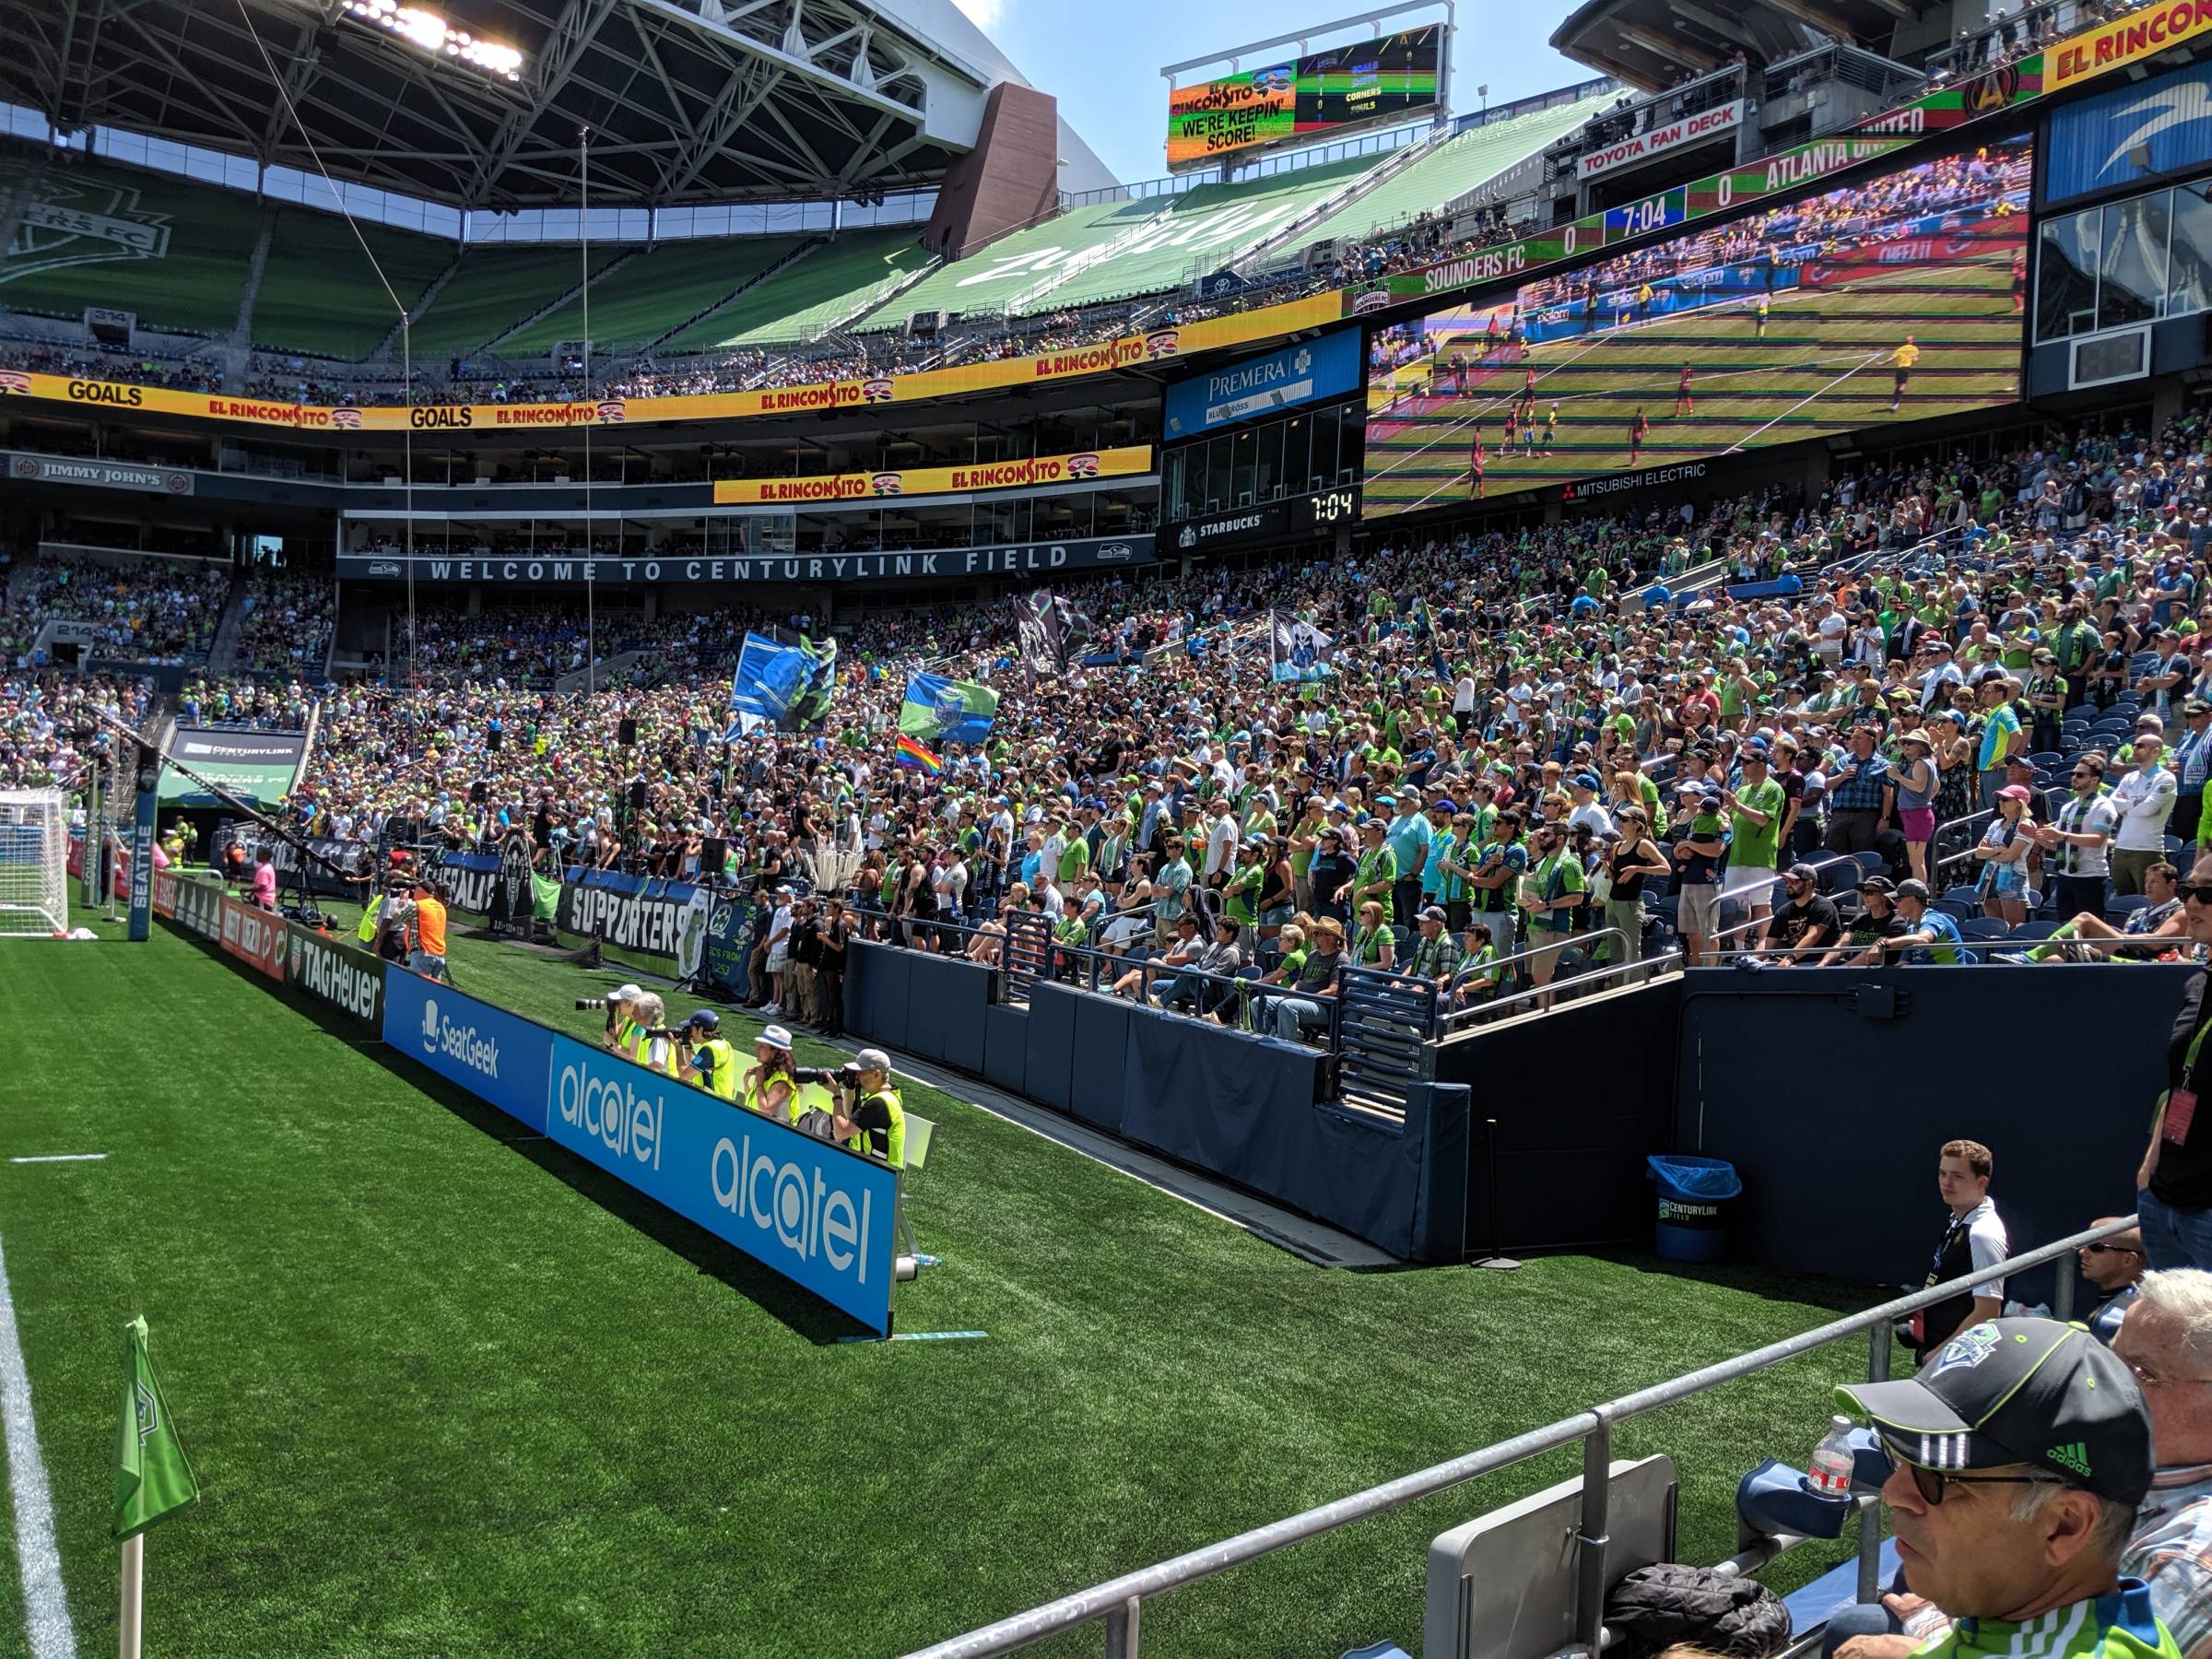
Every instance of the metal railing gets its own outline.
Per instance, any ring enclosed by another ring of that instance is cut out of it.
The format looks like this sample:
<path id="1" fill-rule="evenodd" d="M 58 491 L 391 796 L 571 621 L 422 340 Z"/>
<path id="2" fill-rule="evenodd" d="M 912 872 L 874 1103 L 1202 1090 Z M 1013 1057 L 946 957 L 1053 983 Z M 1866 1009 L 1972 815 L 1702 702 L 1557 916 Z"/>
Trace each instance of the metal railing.
<path id="1" fill-rule="evenodd" d="M 1007 1653 L 1087 1623 L 1104 1622 L 1108 1659 L 1135 1659 L 1144 1601 L 1360 1520 L 1394 1510 L 1547 1452 L 1580 1443 L 1583 1455 L 1580 1520 L 1575 1539 L 1578 1566 L 1576 1635 L 1581 1651 L 1596 1653 L 1602 1640 L 1612 1438 L 1616 1424 L 1865 1333 L 1869 1337 L 1867 1380 L 1883 1381 L 1889 1376 L 1893 1322 L 1971 1291 L 1981 1282 L 2064 1260 L 2071 1252 L 2136 1226 L 2133 1217 L 2073 1235 L 1961 1277 L 1908 1294 L 1802 1334 L 1606 1403 L 1473 1453 L 1094 1586 L 913 1653 L 908 1659 L 975 1659 Z M 1871 1602 L 1877 1588 L 1880 1534 L 1872 1496 L 1860 1498 L 1858 1599 Z M 2053 1300 L 2053 1316 L 2065 1320 L 2072 1313 L 2073 1275 L 2061 1267 Z M 1829 1409 L 1824 1396 L 1807 1416 L 1824 1423 Z"/>

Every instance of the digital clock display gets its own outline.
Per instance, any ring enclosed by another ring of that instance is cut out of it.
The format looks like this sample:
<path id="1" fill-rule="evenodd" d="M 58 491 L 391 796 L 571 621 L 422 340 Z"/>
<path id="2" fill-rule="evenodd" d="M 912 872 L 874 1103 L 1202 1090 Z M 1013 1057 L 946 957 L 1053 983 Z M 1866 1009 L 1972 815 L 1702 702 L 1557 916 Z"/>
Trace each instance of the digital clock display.
<path id="1" fill-rule="evenodd" d="M 1359 517 L 1360 507 L 1360 493 L 1357 486 L 1347 486 L 1316 492 L 1299 499 L 1293 505 L 1292 516 L 1295 528 L 1302 529 L 1332 527 L 1351 523 Z"/>

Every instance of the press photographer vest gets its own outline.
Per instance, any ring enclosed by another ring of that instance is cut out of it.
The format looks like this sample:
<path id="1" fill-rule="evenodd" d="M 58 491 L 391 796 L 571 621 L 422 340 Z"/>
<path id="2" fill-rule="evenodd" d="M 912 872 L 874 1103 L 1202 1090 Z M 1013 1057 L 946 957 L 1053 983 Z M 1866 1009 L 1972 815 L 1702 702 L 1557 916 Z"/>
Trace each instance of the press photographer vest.
<path id="1" fill-rule="evenodd" d="M 887 1136 L 886 1159 L 893 1170 L 902 1170 L 905 1135 L 905 1123 L 901 1098 L 895 1088 L 886 1088 L 865 1099 L 883 1102 L 888 1111 L 889 1124 Z M 845 1144 L 853 1150 L 865 1154 L 873 1150 L 870 1144 L 873 1131 L 862 1130 Z"/>
<path id="2" fill-rule="evenodd" d="M 712 1056 L 711 1067 L 704 1081 L 709 1090 L 726 1102 L 735 1103 L 738 1082 L 735 1051 L 727 1040 L 717 1037 L 699 1045 L 700 1052 Z"/>
<path id="3" fill-rule="evenodd" d="M 373 947 L 377 935 L 380 916 L 384 904 L 385 895 L 379 893 L 373 896 L 365 909 L 361 920 L 357 928 L 357 937 L 363 946 Z"/>

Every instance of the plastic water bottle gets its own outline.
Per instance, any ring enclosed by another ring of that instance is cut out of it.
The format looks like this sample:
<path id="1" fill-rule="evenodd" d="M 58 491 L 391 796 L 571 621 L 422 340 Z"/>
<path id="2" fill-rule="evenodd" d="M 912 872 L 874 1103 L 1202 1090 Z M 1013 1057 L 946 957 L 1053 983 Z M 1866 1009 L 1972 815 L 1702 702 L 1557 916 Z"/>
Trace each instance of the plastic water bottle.
<path id="1" fill-rule="evenodd" d="M 1849 1497 L 1855 1469 L 1855 1457 L 1850 1443 L 1851 1419 L 1840 1415 L 1832 1418 L 1830 1430 L 1812 1453 L 1808 1470 L 1809 1485 L 1816 1496 L 1840 1498 Z"/>

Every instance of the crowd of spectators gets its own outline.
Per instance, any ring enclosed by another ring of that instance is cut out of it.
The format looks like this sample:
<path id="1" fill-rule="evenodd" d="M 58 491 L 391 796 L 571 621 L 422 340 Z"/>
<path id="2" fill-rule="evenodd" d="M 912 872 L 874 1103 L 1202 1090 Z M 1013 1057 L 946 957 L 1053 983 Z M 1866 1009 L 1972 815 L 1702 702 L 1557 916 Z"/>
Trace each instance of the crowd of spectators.
<path id="1" fill-rule="evenodd" d="M 321 677 L 328 661 L 336 614 L 335 584 L 327 574 L 315 574 L 267 566 L 257 567 L 249 578 L 231 664 L 236 671 L 247 674 Z"/>
<path id="2" fill-rule="evenodd" d="M 74 793 L 83 788 L 88 757 L 110 752 L 95 713 L 103 713 L 139 730 L 157 705 L 150 683 L 43 670 L 12 669 L 0 676 L 0 790 L 57 787 Z"/>
<path id="3" fill-rule="evenodd" d="M 58 620 L 79 624 L 87 638 L 77 643 L 86 657 L 110 657 L 153 664 L 182 664 L 206 660 L 231 591 L 229 568 L 213 562 L 53 554 L 39 556 L 18 571 L 7 566 L 6 612 L 0 618 L 0 657 L 7 666 L 28 665 L 44 624 Z"/>

